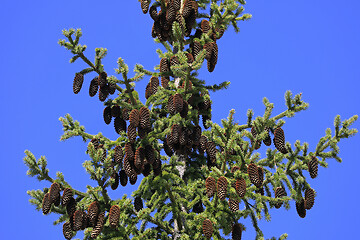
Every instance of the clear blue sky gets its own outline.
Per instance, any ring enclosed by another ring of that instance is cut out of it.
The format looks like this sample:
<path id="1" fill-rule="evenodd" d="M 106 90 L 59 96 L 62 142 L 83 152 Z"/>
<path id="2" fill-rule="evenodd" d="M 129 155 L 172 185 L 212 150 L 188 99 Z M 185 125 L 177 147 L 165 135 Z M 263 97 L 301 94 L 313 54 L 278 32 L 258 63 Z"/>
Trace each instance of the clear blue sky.
<path id="1" fill-rule="evenodd" d="M 72 94 L 72 81 L 75 73 L 86 66 L 80 62 L 69 64 L 70 53 L 56 43 L 62 37 L 61 30 L 65 28 L 81 28 L 84 35 L 80 43 L 88 45 L 87 56 L 93 60 L 95 47 L 106 47 L 109 52 L 104 62 L 106 71 L 112 75 L 118 57 L 123 57 L 130 68 L 139 62 L 149 69 L 160 62 L 155 49 L 161 46 L 154 44 L 150 34 L 152 24 L 149 16 L 141 13 L 140 4 L 136 1 L 66 1 L 2 1 L 0 20 L 2 24 L 0 45 L 2 49 L 1 64 L 2 68 L 1 121 L 1 157 L 3 169 L 0 178 L 2 193 L 1 201 L 2 211 L 1 225 L 2 239 L 62 239 L 62 225 L 51 225 L 58 216 L 53 214 L 45 216 L 28 203 L 27 190 L 48 187 L 49 183 L 41 182 L 26 176 L 26 168 L 22 161 L 25 149 L 31 150 L 37 158 L 44 154 L 47 158 L 51 176 L 55 176 L 56 171 L 62 171 L 67 181 L 75 188 L 84 190 L 87 184 L 94 185 L 82 167 L 82 162 L 89 158 L 85 155 L 86 145 L 79 139 L 72 139 L 65 142 L 58 141 L 63 130 L 58 118 L 68 113 L 83 124 L 89 133 L 102 132 L 109 137 L 116 138 L 113 127 L 105 125 L 102 118 L 103 106 L 96 98 L 88 98 L 87 89 L 91 77 L 87 77 L 82 91 L 77 95 Z M 254 16 L 250 21 L 240 23 L 241 33 L 235 34 L 233 30 L 228 31 L 219 42 L 219 60 L 214 72 L 201 71 L 200 78 L 212 84 L 227 80 L 232 82 L 229 89 L 211 95 L 213 102 L 213 121 L 218 122 L 227 116 L 230 109 L 236 109 L 236 120 L 243 124 L 246 120 L 246 112 L 248 108 L 254 109 L 256 115 L 263 115 L 262 97 L 267 96 L 275 105 L 274 114 L 285 110 L 284 95 L 286 90 L 303 93 L 303 99 L 311 104 L 309 109 L 288 120 L 284 128 L 287 142 L 294 143 L 296 139 L 310 143 L 310 151 L 314 151 L 318 139 L 323 136 L 326 128 L 333 127 L 333 119 L 339 113 L 344 119 L 360 112 L 359 82 L 360 78 L 360 28 L 359 1 L 314 1 L 308 2 L 279 0 L 273 1 L 249 0 L 244 11 Z M 320 168 L 318 178 L 309 181 L 317 193 L 315 204 L 304 220 L 297 216 L 293 201 L 289 211 L 272 209 L 272 222 L 260 221 L 265 237 L 278 236 L 286 231 L 291 239 L 350 239 L 358 235 L 360 209 L 358 205 L 358 170 L 360 166 L 360 135 L 340 142 L 342 165 L 330 159 L 328 169 Z M 254 239 L 254 231 L 249 221 L 240 221 L 249 227 L 242 239 Z M 125 193 L 129 193 L 134 189 L 128 186 L 112 192 L 111 197 L 120 197 Z M 147 78 L 137 85 L 143 100 Z M 353 126 L 360 128 L 359 121 Z"/>

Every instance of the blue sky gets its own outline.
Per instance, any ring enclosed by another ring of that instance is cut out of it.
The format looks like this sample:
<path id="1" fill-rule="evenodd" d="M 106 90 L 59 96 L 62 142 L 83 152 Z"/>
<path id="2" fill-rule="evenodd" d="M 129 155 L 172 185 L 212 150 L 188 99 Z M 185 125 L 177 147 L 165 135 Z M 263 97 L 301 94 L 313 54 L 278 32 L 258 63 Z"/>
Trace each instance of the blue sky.
<path id="1" fill-rule="evenodd" d="M 0 99 L 2 112 L 1 125 L 1 157 L 4 168 L 0 177 L 3 196 L 0 201 L 3 207 L 2 232 L 3 239 L 62 239 L 62 225 L 51 225 L 57 216 L 53 214 L 45 216 L 28 203 L 27 190 L 48 187 L 50 183 L 40 182 L 26 175 L 26 168 L 22 161 L 25 149 L 31 150 L 37 158 L 44 154 L 47 158 L 51 176 L 55 176 L 56 171 L 63 172 L 67 181 L 76 189 L 85 190 L 86 184 L 94 185 L 82 167 L 82 162 L 88 158 L 85 154 L 86 146 L 81 139 L 71 139 L 65 142 L 58 141 L 63 131 L 58 118 L 69 113 L 83 125 L 89 133 L 102 132 L 111 139 L 116 137 L 113 127 L 105 125 L 102 118 L 103 105 L 95 98 L 89 98 L 86 89 L 92 77 L 86 78 L 85 87 L 77 96 L 72 93 L 72 81 L 75 73 L 85 67 L 83 62 L 69 63 L 70 53 L 57 44 L 63 28 L 80 28 L 84 31 L 81 43 L 89 46 L 85 54 L 93 60 L 95 47 L 107 47 L 108 54 L 104 61 L 105 69 L 109 74 L 113 74 L 118 56 L 124 58 L 131 70 L 137 62 L 150 69 L 160 61 L 155 51 L 159 46 L 154 43 L 150 33 L 152 24 L 150 17 L 141 13 L 140 4 L 136 1 L 67 1 L 53 1 L 3 1 L 0 20 L 3 24 L 0 43 L 2 47 L 2 92 Z M 359 93 L 360 69 L 359 65 L 360 47 L 360 27 L 359 2 L 354 0 L 344 1 L 313 1 L 309 3 L 281 0 L 270 1 L 260 0 L 255 1 L 249 0 L 244 12 L 254 15 L 251 20 L 239 24 L 241 31 L 236 35 L 231 28 L 219 42 L 219 56 L 218 63 L 213 73 L 202 70 L 199 77 L 211 84 L 227 80 L 231 81 L 230 89 L 211 94 L 213 102 L 213 121 L 220 123 L 220 119 L 227 117 L 230 109 L 236 109 L 236 120 L 240 123 L 246 122 L 246 110 L 252 108 L 256 115 L 263 115 L 262 97 L 266 97 L 275 104 L 274 115 L 285 110 L 284 97 L 285 90 L 291 90 L 294 94 L 302 92 L 304 100 L 310 103 L 309 109 L 286 121 L 284 128 L 287 142 L 294 143 L 297 139 L 310 143 L 310 151 L 314 151 L 316 144 L 327 128 L 333 128 L 334 117 L 339 113 L 343 119 L 360 113 L 360 97 Z M 262 221 L 260 225 L 266 237 L 277 236 L 287 231 L 290 239 L 347 239 L 358 235 L 357 228 L 360 223 L 358 203 L 358 170 L 360 166 L 359 135 L 340 143 L 340 156 L 343 160 L 342 164 L 329 159 L 329 169 L 320 168 L 318 178 L 310 179 L 310 183 L 317 192 L 314 208 L 307 212 L 305 220 L 298 217 L 292 201 L 290 211 L 272 209 L 272 222 Z M 254 239 L 254 233 L 250 221 L 240 221 L 249 227 L 243 235 L 243 239 Z M 125 193 L 130 194 L 133 189 L 129 186 L 110 193 L 112 197 L 120 197 Z M 143 100 L 144 91 L 148 78 L 136 84 Z M 353 127 L 360 128 L 359 121 Z"/>

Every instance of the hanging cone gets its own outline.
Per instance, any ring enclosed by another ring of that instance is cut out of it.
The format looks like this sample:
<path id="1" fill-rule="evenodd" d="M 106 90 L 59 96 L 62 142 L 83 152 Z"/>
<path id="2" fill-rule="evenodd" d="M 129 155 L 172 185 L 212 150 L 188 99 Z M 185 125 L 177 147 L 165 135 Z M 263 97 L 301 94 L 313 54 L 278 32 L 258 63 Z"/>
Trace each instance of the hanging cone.
<path id="1" fill-rule="evenodd" d="M 174 114 L 176 113 L 176 110 L 174 102 L 174 96 L 170 95 L 168 99 L 167 108 L 168 113 L 173 115 Z"/>
<path id="2" fill-rule="evenodd" d="M 275 198 L 281 198 L 285 196 L 287 196 L 285 189 L 282 187 L 277 187 L 275 191 Z M 282 202 L 277 203 L 275 204 L 275 208 L 279 209 L 282 206 Z"/>
<path id="3" fill-rule="evenodd" d="M 112 117 L 111 112 L 111 108 L 108 106 L 104 108 L 103 115 L 104 122 L 108 125 L 110 124 Z"/>
<path id="4" fill-rule="evenodd" d="M 208 239 L 210 239 L 213 233 L 213 225 L 211 221 L 212 220 L 206 219 L 203 222 L 203 232 L 204 236 Z"/>
<path id="5" fill-rule="evenodd" d="M 62 199 L 62 205 L 65 206 L 67 205 L 71 198 L 73 198 L 73 193 L 71 189 L 69 188 L 65 188 L 63 192 Z"/>
<path id="6" fill-rule="evenodd" d="M 54 182 L 51 186 L 49 191 L 50 197 L 50 201 L 51 203 L 55 203 L 57 200 L 59 196 L 60 190 L 60 185 L 58 183 Z"/>
<path id="7" fill-rule="evenodd" d="M 202 32 L 206 34 L 207 33 L 209 32 L 211 28 L 210 26 L 210 22 L 207 20 L 203 19 L 201 22 L 201 28 Z"/>
<path id="8" fill-rule="evenodd" d="M 196 57 L 200 52 L 202 49 L 200 42 L 199 42 L 195 40 L 194 39 L 192 46 L 192 54 L 195 59 Z"/>
<path id="9" fill-rule="evenodd" d="M 115 105 L 111 107 L 111 115 L 112 117 L 116 117 L 121 116 L 121 110 L 120 106 L 116 105 Z"/>
<path id="10" fill-rule="evenodd" d="M 96 76 L 95 78 L 91 80 L 89 89 L 89 93 L 90 97 L 92 97 L 96 95 L 98 91 L 99 86 L 98 85 L 98 80 Z"/>
<path id="11" fill-rule="evenodd" d="M 140 113 L 137 109 L 133 109 L 130 113 L 129 118 L 130 122 L 130 126 L 131 125 L 136 128 L 137 127 L 139 126 L 140 114 Z"/>
<path id="12" fill-rule="evenodd" d="M 242 232 L 242 227 L 239 223 L 235 223 L 232 228 L 232 240 L 241 240 Z"/>
<path id="13" fill-rule="evenodd" d="M 151 145 L 147 145 L 145 148 L 145 157 L 147 161 L 149 164 L 153 164 L 153 163 L 155 160 L 155 153 L 153 147 Z"/>
<path id="14" fill-rule="evenodd" d="M 111 179 L 115 180 L 114 181 L 111 185 L 111 189 L 114 190 L 116 190 L 119 184 L 119 177 L 117 173 L 115 172 L 111 175 Z"/>
<path id="15" fill-rule="evenodd" d="M 84 211 L 82 211 L 83 216 L 82 221 L 82 222 L 81 230 L 83 230 L 89 226 L 89 219 L 88 214 Z"/>
<path id="16" fill-rule="evenodd" d="M 130 143 L 134 143 L 137 135 L 136 128 L 135 126 L 134 128 L 134 126 L 130 124 L 128 127 L 127 131 L 127 135 Z"/>
<path id="17" fill-rule="evenodd" d="M 318 159 L 316 157 L 312 156 L 310 161 L 308 163 L 308 168 L 310 175 L 311 178 L 316 178 L 318 174 Z"/>
<path id="18" fill-rule="evenodd" d="M 203 154 L 206 149 L 206 146 L 208 141 L 206 136 L 202 135 L 200 138 L 199 143 L 199 153 L 202 154 Z"/>
<path id="19" fill-rule="evenodd" d="M 209 157 L 211 162 L 214 163 L 216 162 L 216 155 L 217 151 L 215 143 L 211 141 L 208 141 L 206 144 L 206 152 Z"/>
<path id="20" fill-rule="evenodd" d="M 91 233 L 91 238 L 95 239 L 96 238 L 99 236 L 103 228 L 105 220 L 105 212 L 101 212 L 98 216 L 97 219 L 96 224 L 93 229 Z"/>
<path id="21" fill-rule="evenodd" d="M 270 146 L 271 144 L 271 138 L 269 132 L 269 128 L 267 127 L 266 126 L 265 130 L 267 133 L 267 134 L 264 140 L 263 141 L 266 146 Z"/>
<path id="22" fill-rule="evenodd" d="M 143 168 L 145 155 L 145 151 L 142 147 L 138 147 L 135 152 L 135 159 L 134 163 L 135 167 L 140 171 L 138 172 L 141 172 Z"/>
<path id="23" fill-rule="evenodd" d="M 88 211 L 89 222 L 89 226 L 93 227 L 94 226 L 95 226 L 98 216 L 99 212 L 99 207 L 100 209 L 99 203 L 96 201 L 92 202 L 89 206 Z"/>
<path id="24" fill-rule="evenodd" d="M 192 211 L 196 213 L 202 213 L 204 211 L 203 206 L 201 201 L 197 202 L 193 207 L 193 210 Z"/>
<path id="25" fill-rule="evenodd" d="M 83 212 L 80 210 L 76 210 L 73 216 L 73 230 L 76 231 L 82 230 L 81 229 L 83 216 Z"/>
<path id="26" fill-rule="evenodd" d="M 127 174 L 126 174 L 124 169 L 122 169 L 119 173 L 120 184 L 123 186 L 126 186 L 127 184 L 128 178 Z"/>
<path id="27" fill-rule="evenodd" d="M 159 18 L 157 11 L 156 6 L 152 5 L 149 10 L 149 13 L 151 17 L 154 21 L 157 21 Z"/>
<path id="28" fill-rule="evenodd" d="M 307 190 L 306 188 L 305 195 L 305 207 L 308 211 L 309 210 L 313 207 L 315 199 L 315 192 L 312 188 L 308 188 Z"/>
<path id="29" fill-rule="evenodd" d="M 63 234 L 65 238 L 65 239 L 70 240 L 73 236 L 72 232 L 71 223 L 69 222 L 65 222 L 63 225 Z"/>
<path id="30" fill-rule="evenodd" d="M 167 72 L 170 70 L 169 67 L 169 62 L 167 58 L 162 58 L 160 61 L 160 68 L 159 66 L 160 73 Z"/>
<path id="31" fill-rule="evenodd" d="M 122 147 L 119 145 L 117 145 L 114 149 L 114 160 L 115 164 L 119 164 L 118 165 L 122 163 L 124 155 L 124 153 Z"/>
<path id="32" fill-rule="evenodd" d="M 306 214 L 305 202 L 303 198 L 302 198 L 300 202 L 296 202 L 296 209 L 298 214 L 301 218 L 305 218 Z"/>
<path id="33" fill-rule="evenodd" d="M 245 179 L 241 178 L 239 179 L 237 179 L 235 185 L 235 189 L 239 197 L 242 198 L 245 196 L 246 190 L 246 183 Z"/>
<path id="34" fill-rule="evenodd" d="M 161 79 L 161 86 L 166 89 L 167 87 L 168 89 L 169 83 L 169 77 L 166 77 L 162 76 Z"/>
<path id="35" fill-rule="evenodd" d="M 209 176 L 206 180 L 205 183 L 207 195 L 209 198 L 213 197 L 216 190 L 216 181 L 213 177 Z"/>
<path id="36" fill-rule="evenodd" d="M 76 94 L 78 94 L 80 91 L 81 90 L 84 79 L 84 75 L 80 73 L 76 73 L 74 78 L 73 85 L 73 92 Z"/>
<path id="37" fill-rule="evenodd" d="M 122 110 L 122 118 L 125 120 L 129 120 L 129 110 L 130 109 L 124 108 Z"/>
<path id="38" fill-rule="evenodd" d="M 143 203 L 141 197 L 137 196 L 136 198 L 135 196 L 134 203 L 134 207 L 137 212 L 139 212 L 142 208 L 143 210 Z"/>
<path id="39" fill-rule="evenodd" d="M 235 212 L 239 210 L 239 201 L 235 199 L 229 198 L 229 202 L 228 202 L 230 210 L 233 212 Z"/>
<path id="40" fill-rule="evenodd" d="M 120 210 L 119 206 L 115 205 L 114 205 L 110 208 L 109 217 L 109 223 L 110 227 L 115 228 L 118 226 L 119 222 L 120 214 Z"/>
<path id="41" fill-rule="evenodd" d="M 69 201 L 67 205 L 66 206 L 66 210 L 70 220 L 72 223 L 73 218 L 72 220 L 72 217 L 74 214 L 76 210 L 76 202 L 74 198 L 72 197 Z"/>
<path id="42" fill-rule="evenodd" d="M 140 121 L 139 123 L 141 128 L 148 129 L 150 129 L 151 128 L 150 123 L 150 110 L 146 107 L 142 107 L 140 110 Z"/>
<path id="43" fill-rule="evenodd" d="M 134 185 L 137 181 L 137 177 L 136 173 L 130 176 L 129 177 L 129 181 L 131 185 Z"/>
<path id="44" fill-rule="evenodd" d="M 143 13 L 146 14 L 148 11 L 150 3 L 150 0 L 141 0 L 141 8 Z"/>
<path id="45" fill-rule="evenodd" d="M 44 196 L 42 204 L 42 208 L 43 214 L 48 214 L 50 212 L 51 206 L 50 193 L 46 193 Z"/>
<path id="46" fill-rule="evenodd" d="M 125 144 L 125 155 L 130 159 L 134 159 L 135 155 L 134 150 L 132 144 L 128 142 L 128 143 Z"/>
<path id="47" fill-rule="evenodd" d="M 224 200 L 226 198 L 227 194 L 227 187 L 228 183 L 227 179 L 223 176 L 222 176 L 218 179 L 217 184 L 217 193 L 220 200 Z"/>
<path id="48" fill-rule="evenodd" d="M 249 176 L 249 178 L 252 184 L 253 183 L 256 187 L 260 188 L 262 183 L 260 179 L 258 169 L 256 165 L 252 163 L 248 165 L 247 172 Z"/>
<path id="49" fill-rule="evenodd" d="M 282 128 L 279 127 L 275 129 L 274 134 L 274 144 L 277 150 L 284 154 L 287 154 L 288 152 L 285 145 L 285 141 L 284 130 L 283 132 Z"/>
<path id="50" fill-rule="evenodd" d="M 175 111 L 179 113 L 182 111 L 183 107 L 183 99 L 181 95 L 182 94 L 176 94 L 173 96 L 174 108 L 175 106 Z"/>

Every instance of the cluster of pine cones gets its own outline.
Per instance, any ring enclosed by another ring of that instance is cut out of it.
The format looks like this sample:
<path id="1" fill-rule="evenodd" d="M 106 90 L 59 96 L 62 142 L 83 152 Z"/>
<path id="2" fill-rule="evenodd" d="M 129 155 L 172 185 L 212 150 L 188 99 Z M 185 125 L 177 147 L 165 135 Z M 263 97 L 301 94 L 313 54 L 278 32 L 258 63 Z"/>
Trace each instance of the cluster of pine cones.
<path id="1" fill-rule="evenodd" d="M 285 137 L 283 129 L 281 127 L 277 127 L 274 131 L 272 129 L 268 128 L 264 129 L 267 131 L 267 135 L 265 139 L 263 141 L 266 146 L 270 146 L 271 145 L 271 141 L 270 134 L 269 135 L 270 129 L 274 134 L 274 136 L 273 141 L 275 146 L 278 151 L 284 154 L 287 154 L 288 152 L 285 145 Z M 254 143 L 253 139 L 252 141 L 251 139 L 251 144 L 254 145 L 255 143 L 254 149 L 259 149 L 261 145 L 261 140 L 259 140 Z M 251 132 L 252 135 L 255 139 L 257 135 L 257 131 L 255 127 L 253 126 L 252 125 Z"/>
<path id="2" fill-rule="evenodd" d="M 101 72 L 98 76 L 91 80 L 89 88 L 89 93 L 90 97 L 91 97 L 95 96 L 99 91 L 99 100 L 103 102 L 104 102 L 109 95 L 110 94 L 114 94 L 116 89 L 116 87 L 115 83 L 107 81 L 107 73 L 105 72 Z M 79 93 L 82 87 L 84 79 L 84 75 L 81 73 L 76 73 L 73 83 L 73 91 L 76 95 L 77 94 Z"/>
<path id="3" fill-rule="evenodd" d="M 73 190 L 69 188 L 64 189 L 62 197 L 60 195 L 61 188 L 59 184 L 55 182 L 51 185 L 49 193 L 46 193 L 43 199 L 42 208 L 44 214 L 48 214 L 50 211 L 52 203 L 56 206 L 60 206 L 60 200 L 62 207 L 66 208 L 67 215 L 69 216 L 69 220 L 63 224 L 63 234 L 65 238 L 69 240 L 73 237 L 73 231 L 85 230 L 84 229 L 92 226 L 91 237 L 94 239 L 98 237 L 102 230 L 105 223 L 105 211 L 101 210 L 100 202 L 96 201 L 92 202 L 88 207 L 88 212 L 77 208 L 77 204 L 73 194 Z M 118 227 L 120 215 L 120 207 L 116 205 L 112 205 L 110 209 L 108 217 L 109 221 L 109 226 L 113 228 Z M 141 210 L 143 207 L 142 199 L 139 197 L 134 198 L 134 207 L 137 212 Z"/>
<path id="4" fill-rule="evenodd" d="M 202 227 L 204 236 L 208 239 L 209 239 L 212 237 L 213 231 L 213 224 L 210 219 L 204 219 Z M 241 240 L 242 232 L 243 228 L 241 224 L 237 223 L 235 223 L 232 227 L 232 240 Z"/>
<path id="5" fill-rule="evenodd" d="M 146 14 L 149 10 L 149 13 L 154 22 L 152 29 L 152 37 L 154 38 L 158 37 L 159 41 L 164 41 L 171 40 L 172 30 L 172 25 L 175 20 L 179 25 L 183 32 L 184 36 L 189 37 L 191 33 L 193 27 L 196 22 L 196 18 L 198 13 L 198 5 L 196 1 L 190 0 L 185 0 L 183 4 L 182 13 L 180 13 L 181 7 L 181 0 L 167 0 L 161 5 L 161 9 L 158 13 L 156 3 L 152 5 L 148 10 L 150 1 L 146 0 L 141 0 L 141 7 L 144 14 Z"/>
<path id="6" fill-rule="evenodd" d="M 99 213 L 99 206 L 97 202 L 92 203 L 89 207 L 88 213 L 82 210 L 78 209 L 77 210 L 76 201 L 73 195 L 73 191 L 69 188 L 64 189 L 62 197 L 60 199 L 60 185 L 56 182 L 51 185 L 49 193 L 46 193 L 43 199 L 42 208 L 44 214 L 48 214 L 51 208 L 51 204 L 54 203 L 55 206 L 59 206 L 61 201 L 61 205 L 66 208 L 66 211 L 69 217 L 69 221 L 63 224 L 63 234 L 66 239 L 71 239 L 73 236 L 73 231 L 77 231 L 82 230 L 89 227 L 93 227 L 91 234 L 91 238 L 96 238 L 101 232 L 104 224 L 105 216 L 105 212 Z"/>

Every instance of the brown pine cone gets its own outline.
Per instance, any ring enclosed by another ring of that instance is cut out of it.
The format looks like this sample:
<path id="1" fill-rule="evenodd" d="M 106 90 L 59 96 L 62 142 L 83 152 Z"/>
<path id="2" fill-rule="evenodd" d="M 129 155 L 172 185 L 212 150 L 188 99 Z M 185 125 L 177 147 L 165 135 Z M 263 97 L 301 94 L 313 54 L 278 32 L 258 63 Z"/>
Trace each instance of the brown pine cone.
<path id="1" fill-rule="evenodd" d="M 245 196 L 246 192 L 246 183 L 245 179 L 241 178 L 239 179 L 237 179 L 235 185 L 235 189 L 239 197 L 242 198 Z"/>
<path id="2" fill-rule="evenodd" d="M 218 196 L 220 200 L 224 200 L 226 198 L 227 194 L 227 187 L 228 183 L 227 179 L 223 176 L 222 176 L 218 179 L 217 184 L 217 190 Z"/>
<path id="3" fill-rule="evenodd" d="M 91 203 L 88 208 L 89 225 L 89 226 L 94 227 L 96 223 L 98 216 L 100 208 L 99 203 L 96 201 L 95 201 Z"/>
<path id="4" fill-rule="evenodd" d="M 318 174 L 318 159 L 316 157 L 312 156 L 310 161 L 308 163 L 308 168 L 310 175 L 311 178 L 316 178 Z"/>
<path id="5" fill-rule="evenodd" d="M 212 177 L 210 176 L 206 179 L 205 184 L 207 195 L 209 198 L 213 197 L 216 190 L 216 180 Z"/>
<path id="6" fill-rule="evenodd" d="M 275 191 L 275 198 L 281 198 L 285 196 L 287 196 L 285 189 L 282 187 L 277 187 Z M 277 203 L 275 204 L 275 208 L 279 209 L 282 206 L 282 202 Z"/>
<path id="7" fill-rule="evenodd" d="M 84 75 L 80 73 L 76 73 L 74 78 L 73 85 L 73 92 L 76 94 L 78 94 L 80 91 L 81 90 L 84 79 Z"/>
<path id="8" fill-rule="evenodd" d="M 309 210 L 313 207 L 315 200 L 315 192 L 312 188 L 308 188 L 307 190 L 306 188 L 305 195 L 305 207 L 308 211 Z"/>
<path id="9" fill-rule="evenodd" d="M 50 193 L 46 193 L 44 196 L 42 204 L 42 208 L 43 214 L 47 214 L 49 213 L 51 208 L 51 203 L 52 205 L 50 198 Z"/>
<path id="10" fill-rule="evenodd" d="M 119 206 L 115 205 L 114 205 L 110 208 L 109 217 L 109 223 L 110 227 L 115 228 L 118 226 L 119 222 L 120 214 L 120 210 Z"/>
<path id="11" fill-rule="evenodd" d="M 98 216 L 96 221 L 96 225 L 94 227 L 91 233 L 91 238 L 95 239 L 96 238 L 99 236 L 103 228 L 105 221 L 105 212 L 101 212 Z"/>
<path id="12" fill-rule="evenodd" d="M 300 202 L 296 202 L 296 209 L 298 214 L 301 218 L 305 218 L 306 214 L 305 202 L 303 198 L 302 197 Z"/>
<path id="13" fill-rule="evenodd" d="M 285 141 L 284 130 L 283 132 L 282 128 L 279 127 L 275 129 L 274 134 L 274 140 L 273 138 L 274 144 L 275 146 L 278 151 L 284 154 L 287 154 L 288 152 L 285 145 Z"/>
<path id="14" fill-rule="evenodd" d="M 210 239 L 213 233 L 213 225 L 211 221 L 212 220 L 206 219 L 203 222 L 203 232 L 204 236 L 208 239 Z"/>

